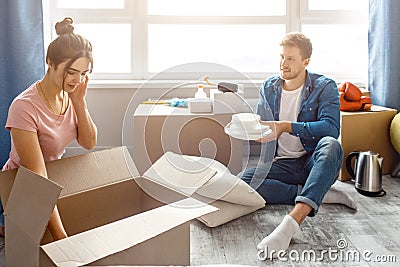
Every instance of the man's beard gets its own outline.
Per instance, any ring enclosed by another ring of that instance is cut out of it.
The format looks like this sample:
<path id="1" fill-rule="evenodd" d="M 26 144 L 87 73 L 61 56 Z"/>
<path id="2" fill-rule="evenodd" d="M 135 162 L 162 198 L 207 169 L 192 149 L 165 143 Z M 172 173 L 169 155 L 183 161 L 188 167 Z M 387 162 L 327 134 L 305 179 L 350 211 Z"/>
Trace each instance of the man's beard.
<path id="1" fill-rule="evenodd" d="M 294 79 L 298 76 L 300 72 L 298 71 L 299 72 L 294 72 L 288 71 L 290 72 L 283 72 L 281 69 L 280 76 L 283 80 L 290 80 Z"/>

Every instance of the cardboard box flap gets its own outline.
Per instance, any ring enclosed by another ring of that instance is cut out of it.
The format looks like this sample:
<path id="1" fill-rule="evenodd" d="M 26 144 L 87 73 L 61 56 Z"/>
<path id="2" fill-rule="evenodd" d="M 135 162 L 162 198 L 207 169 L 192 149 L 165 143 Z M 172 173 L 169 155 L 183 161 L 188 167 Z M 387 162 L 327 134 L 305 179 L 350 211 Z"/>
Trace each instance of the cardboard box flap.
<path id="1" fill-rule="evenodd" d="M 5 242 L 7 248 L 5 252 L 7 266 L 39 266 L 39 244 L 48 223 L 48 220 L 53 210 L 62 188 L 53 182 L 30 171 L 23 167 L 20 167 L 17 172 L 12 189 L 10 193 L 5 211 L 5 223 L 7 226 L 7 233 Z"/>
<path id="2" fill-rule="evenodd" d="M 20 167 L 17 172 L 11 192 L 5 210 L 6 220 L 12 220 L 14 224 L 17 224 L 21 230 L 25 231 L 29 235 L 31 239 L 35 241 L 39 244 L 53 209 L 56 203 L 62 188 L 58 185 L 48 179 L 34 173 L 24 167 Z M 13 236 L 13 233 L 7 233 L 8 236 Z"/>
<path id="3" fill-rule="evenodd" d="M 179 155 L 172 152 L 167 152 L 162 156 L 142 175 L 146 178 L 172 189 L 185 195 L 190 196 L 200 187 L 212 178 L 217 172 L 207 166 L 207 163 L 201 162 L 202 158 L 195 158 L 188 156 Z"/>
<path id="4" fill-rule="evenodd" d="M 96 228 L 49 244 L 43 245 L 42 248 L 57 266 L 81 266 L 116 253 L 125 250 L 171 229 L 193 219 L 218 210 L 218 209 L 194 199 L 188 198 L 174 203 L 141 213 L 137 215 Z"/>
<path id="5" fill-rule="evenodd" d="M 1 171 L 0 172 L 0 194 L 3 207 L 5 207 L 7 203 L 9 195 L 11 191 L 13 184 L 17 171 L 17 169 L 11 169 L 13 170 Z"/>
<path id="6" fill-rule="evenodd" d="M 40 262 L 39 257 L 40 248 L 36 241 L 32 240 L 30 234 L 23 229 L 20 229 L 18 225 L 9 220 L 6 220 L 7 228 L 7 236 L 5 242 L 5 266 L 40 266 L 39 263 Z M 14 235 L 9 238 L 10 234 Z"/>
<path id="7" fill-rule="evenodd" d="M 125 180 L 140 176 L 126 147 L 119 147 L 115 148 L 99 151 L 60 160 L 53 161 L 46 164 L 48 175 L 50 179 L 63 186 L 61 197 L 71 195 Z M 78 179 L 70 179 L 70 177 L 78 177 Z"/>

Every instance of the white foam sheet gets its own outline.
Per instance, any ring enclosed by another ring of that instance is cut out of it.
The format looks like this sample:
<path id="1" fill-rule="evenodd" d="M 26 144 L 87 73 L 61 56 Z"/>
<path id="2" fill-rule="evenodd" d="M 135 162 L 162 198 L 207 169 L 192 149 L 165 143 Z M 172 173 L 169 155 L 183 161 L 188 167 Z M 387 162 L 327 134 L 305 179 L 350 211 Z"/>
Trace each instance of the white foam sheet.
<path id="1" fill-rule="evenodd" d="M 129 248 L 156 236 L 186 222 L 208 213 L 219 210 L 192 198 L 188 198 L 183 200 L 135 215 L 79 234 L 48 244 L 41 246 L 44 251 L 57 266 L 81 266 Z M 159 222 L 162 217 L 162 223 Z"/>

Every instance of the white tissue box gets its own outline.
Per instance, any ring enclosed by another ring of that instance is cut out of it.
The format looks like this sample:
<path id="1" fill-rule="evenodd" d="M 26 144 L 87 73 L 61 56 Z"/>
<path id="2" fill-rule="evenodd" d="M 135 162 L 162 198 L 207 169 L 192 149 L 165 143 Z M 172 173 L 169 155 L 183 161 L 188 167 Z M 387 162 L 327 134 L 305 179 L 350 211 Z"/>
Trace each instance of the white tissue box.
<path id="1" fill-rule="evenodd" d="M 213 113 L 216 114 L 221 114 L 236 113 L 245 112 L 246 108 L 246 102 L 243 97 L 243 93 L 241 92 L 233 93 L 235 92 L 226 92 L 224 93 L 216 89 L 211 89 L 210 92 L 210 97 L 213 101 Z"/>
<path id="2" fill-rule="evenodd" d="M 213 102 L 211 99 L 207 98 L 193 98 L 195 99 L 190 99 L 188 103 L 189 111 L 192 113 L 211 113 L 213 109 Z"/>

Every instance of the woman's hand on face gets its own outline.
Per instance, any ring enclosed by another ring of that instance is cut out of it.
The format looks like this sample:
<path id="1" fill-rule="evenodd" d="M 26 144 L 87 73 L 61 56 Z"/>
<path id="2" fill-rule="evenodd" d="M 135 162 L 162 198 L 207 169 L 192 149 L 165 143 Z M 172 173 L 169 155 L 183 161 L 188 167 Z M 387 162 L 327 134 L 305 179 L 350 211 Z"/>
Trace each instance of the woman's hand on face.
<path id="1" fill-rule="evenodd" d="M 85 75 L 82 82 L 79 84 L 77 86 L 74 91 L 69 93 L 69 96 L 73 103 L 81 102 L 85 101 L 89 79 L 88 75 Z"/>

